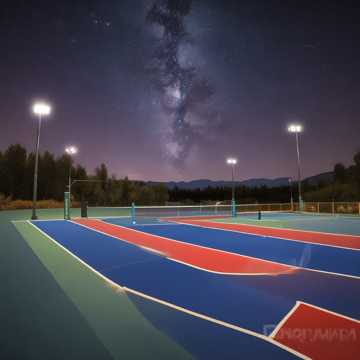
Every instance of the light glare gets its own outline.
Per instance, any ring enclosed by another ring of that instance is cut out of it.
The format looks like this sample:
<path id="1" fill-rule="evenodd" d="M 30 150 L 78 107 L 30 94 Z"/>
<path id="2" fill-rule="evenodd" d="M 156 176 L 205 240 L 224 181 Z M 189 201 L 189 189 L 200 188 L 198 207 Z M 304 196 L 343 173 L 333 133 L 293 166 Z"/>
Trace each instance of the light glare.
<path id="1" fill-rule="evenodd" d="M 65 148 L 65 152 L 69 155 L 73 155 L 77 154 L 78 150 L 77 147 L 74 146 L 70 146 Z"/>
<path id="2" fill-rule="evenodd" d="M 237 159 L 233 158 L 228 158 L 227 160 L 227 164 L 232 165 L 236 165 L 237 163 Z"/>
<path id="3" fill-rule="evenodd" d="M 33 110 L 34 114 L 39 115 L 49 115 L 51 112 L 51 106 L 43 102 L 38 102 L 33 105 Z"/>
<path id="4" fill-rule="evenodd" d="M 289 124 L 288 130 L 289 132 L 294 133 L 301 133 L 303 130 L 303 126 L 300 124 L 291 124 L 290 126 Z"/>

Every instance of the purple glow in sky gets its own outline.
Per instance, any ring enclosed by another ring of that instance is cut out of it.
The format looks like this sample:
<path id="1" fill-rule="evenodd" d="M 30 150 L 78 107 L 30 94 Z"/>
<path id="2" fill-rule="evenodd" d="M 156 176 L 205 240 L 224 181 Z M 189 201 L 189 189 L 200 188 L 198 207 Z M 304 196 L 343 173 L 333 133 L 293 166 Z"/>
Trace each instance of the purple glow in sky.
<path id="1" fill-rule="evenodd" d="M 90 170 L 103 161 L 107 164 L 111 173 L 132 178 L 153 180 L 228 179 L 230 174 L 224 160 L 229 156 L 238 157 L 238 178 L 296 176 L 296 156 L 295 139 L 286 132 L 287 126 L 293 120 L 304 124 L 304 132 L 301 138 L 303 173 L 307 176 L 332 169 L 336 162 L 350 163 L 353 155 L 360 146 L 359 62 L 360 51 L 356 41 L 359 35 L 359 9 L 324 1 L 290 4 L 274 1 L 194 0 L 189 12 L 177 19 L 187 33 L 180 36 L 174 29 L 171 34 L 177 43 L 170 56 L 176 55 L 175 66 L 182 72 L 160 89 L 153 84 L 164 64 L 164 57 L 154 65 L 156 50 L 163 47 L 168 35 L 166 28 L 156 21 L 149 22 L 146 17 L 155 3 L 164 5 L 164 1 L 64 1 L 49 5 L 47 1 L 9 2 L 0 15 L 0 46 L 2 53 L 0 60 L 0 119 L 1 123 L 0 150 L 12 143 L 22 143 L 30 150 L 34 148 L 36 119 L 31 115 L 31 103 L 37 99 L 50 100 L 54 112 L 44 123 L 40 148 L 60 154 L 68 143 L 79 146 L 77 160 Z M 210 97 L 202 90 L 201 80 L 213 90 Z M 185 91 L 182 78 L 189 76 Z M 196 68 L 196 79 L 189 74 Z M 166 76 L 171 73 L 165 71 L 159 75 Z"/>

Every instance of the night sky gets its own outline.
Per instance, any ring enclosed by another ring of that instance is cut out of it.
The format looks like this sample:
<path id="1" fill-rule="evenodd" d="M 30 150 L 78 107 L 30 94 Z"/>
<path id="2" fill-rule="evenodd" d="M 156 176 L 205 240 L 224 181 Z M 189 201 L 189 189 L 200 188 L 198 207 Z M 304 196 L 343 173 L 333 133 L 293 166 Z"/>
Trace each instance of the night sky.
<path id="1" fill-rule="evenodd" d="M 36 120 L 31 114 L 31 103 L 38 98 L 48 100 L 54 108 L 53 114 L 44 123 L 40 148 L 60 155 L 67 144 L 76 144 L 80 151 L 76 160 L 91 170 L 104 161 L 112 174 L 147 180 L 187 180 L 199 178 L 227 179 L 231 173 L 224 163 L 227 156 L 235 156 L 239 160 L 237 178 L 296 176 L 296 158 L 295 139 L 286 132 L 288 122 L 296 121 L 302 122 L 306 130 L 301 138 L 303 173 L 307 176 L 332 169 L 335 162 L 350 163 L 353 155 L 360 146 L 360 45 L 360 8 L 357 2 L 306 1 L 284 1 L 194 0 L 189 13 L 177 15 L 167 13 L 162 0 L 50 1 L 14 1 L 3 1 L 0 13 L 0 122 L 0 150 L 17 141 L 34 150 Z M 171 21 L 166 28 L 148 16 L 155 3 L 163 17 Z M 162 69 L 166 61 L 173 61 L 173 67 L 181 72 Z M 160 47 L 173 51 L 158 58 Z M 183 88 L 181 73 L 191 78 Z"/>

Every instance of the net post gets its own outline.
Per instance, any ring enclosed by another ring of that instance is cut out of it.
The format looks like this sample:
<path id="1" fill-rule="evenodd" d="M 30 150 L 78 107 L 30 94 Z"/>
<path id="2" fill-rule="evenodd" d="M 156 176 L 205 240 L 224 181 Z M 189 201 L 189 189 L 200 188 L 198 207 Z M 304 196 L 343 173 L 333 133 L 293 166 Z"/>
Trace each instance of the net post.
<path id="1" fill-rule="evenodd" d="M 235 200 L 232 200 L 231 203 L 231 211 L 232 217 L 236 217 L 236 204 Z"/>
<path id="2" fill-rule="evenodd" d="M 64 192 L 64 218 L 65 220 L 69 220 L 71 219 L 70 212 L 70 193 L 68 192 Z"/>
<path id="3" fill-rule="evenodd" d="M 132 224 L 136 224 L 136 211 L 135 204 L 134 201 L 131 205 L 131 220 Z"/>
<path id="4" fill-rule="evenodd" d="M 88 205 L 87 201 L 83 200 L 81 202 L 81 216 L 82 218 L 86 218 L 88 217 L 87 212 Z"/>

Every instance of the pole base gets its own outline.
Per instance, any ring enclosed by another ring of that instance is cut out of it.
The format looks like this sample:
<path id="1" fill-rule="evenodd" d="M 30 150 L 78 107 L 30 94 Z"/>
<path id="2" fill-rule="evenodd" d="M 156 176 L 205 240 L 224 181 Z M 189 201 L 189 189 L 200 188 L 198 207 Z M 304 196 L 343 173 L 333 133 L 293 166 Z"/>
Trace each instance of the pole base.
<path id="1" fill-rule="evenodd" d="M 36 215 L 32 215 L 31 220 L 38 220 L 38 217 Z"/>
<path id="2" fill-rule="evenodd" d="M 235 200 L 232 200 L 231 203 L 231 213 L 232 217 L 236 217 L 236 205 Z"/>

